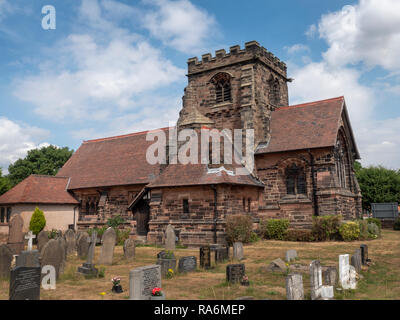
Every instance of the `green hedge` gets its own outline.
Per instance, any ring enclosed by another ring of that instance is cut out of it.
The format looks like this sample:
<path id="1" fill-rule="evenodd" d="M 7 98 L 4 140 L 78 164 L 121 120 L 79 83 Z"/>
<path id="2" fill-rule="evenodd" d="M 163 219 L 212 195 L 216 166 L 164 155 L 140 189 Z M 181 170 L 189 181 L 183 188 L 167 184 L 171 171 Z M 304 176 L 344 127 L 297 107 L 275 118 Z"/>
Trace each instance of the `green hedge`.
<path id="1" fill-rule="evenodd" d="M 285 239 L 289 225 L 289 220 L 285 219 L 269 219 L 265 220 L 261 220 L 261 232 L 264 238 L 269 239 L 281 240 L 285 240 Z"/>
<path id="2" fill-rule="evenodd" d="M 360 236 L 360 231 L 359 224 L 356 222 L 351 221 L 342 224 L 339 229 L 339 232 L 341 236 L 344 241 L 349 241 L 358 240 Z"/>

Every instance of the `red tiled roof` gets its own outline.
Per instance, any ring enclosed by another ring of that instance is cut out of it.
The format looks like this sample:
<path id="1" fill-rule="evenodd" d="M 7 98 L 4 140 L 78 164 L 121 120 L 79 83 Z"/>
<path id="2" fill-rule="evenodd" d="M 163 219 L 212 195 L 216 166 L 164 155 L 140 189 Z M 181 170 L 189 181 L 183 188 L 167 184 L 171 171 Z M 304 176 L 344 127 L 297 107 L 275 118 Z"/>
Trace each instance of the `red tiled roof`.
<path id="1" fill-rule="evenodd" d="M 68 190 L 84 188 L 110 186 L 140 184 L 146 184 L 153 180 L 159 175 L 160 169 L 159 164 L 153 165 L 149 164 L 146 160 L 146 152 L 148 147 L 154 143 L 153 141 L 146 141 L 146 135 L 150 131 L 147 131 L 120 136 L 93 140 L 85 141 L 67 162 L 60 170 L 57 176 L 67 176 L 71 178 Z M 167 131 L 169 128 L 156 129 Z"/>
<path id="2" fill-rule="evenodd" d="M 67 190 L 69 178 L 38 175 L 31 175 L 13 188 L 1 196 L 0 197 L 0 204 L 32 203 L 53 204 L 77 204 L 79 203 Z"/>
<path id="3" fill-rule="evenodd" d="M 279 108 L 272 112 L 271 121 L 271 138 L 267 146 L 259 148 L 255 154 L 277 152 L 335 146 L 339 128 L 339 124 L 344 106 L 344 97 L 339 97 L 331 99 L 296 105 Z"/>

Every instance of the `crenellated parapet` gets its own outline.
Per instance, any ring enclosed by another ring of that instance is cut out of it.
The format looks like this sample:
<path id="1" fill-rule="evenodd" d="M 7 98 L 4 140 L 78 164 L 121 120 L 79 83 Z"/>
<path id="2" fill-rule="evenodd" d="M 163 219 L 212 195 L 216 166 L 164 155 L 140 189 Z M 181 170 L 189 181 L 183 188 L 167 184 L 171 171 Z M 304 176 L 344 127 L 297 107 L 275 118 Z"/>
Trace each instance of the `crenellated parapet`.
<path id="1" fill-rule="evenodd" d="M 195 57 L 188 59 L 188 74 L 190 75 L 228 66 L 234 64 L 251 60 L 258 60 L 286 78 L 287 74 L 287 67 L 285 63 L 275 56 L 265 48 L 261 46 L 257 41 L 245 42 L 245 49 L 241 49 L 239 45 L 231 46 L 228 54 L 225 49 L 216 50 L 214 58 L 211 53 L 202 54 L 200 62 L 196 56 Z"/>

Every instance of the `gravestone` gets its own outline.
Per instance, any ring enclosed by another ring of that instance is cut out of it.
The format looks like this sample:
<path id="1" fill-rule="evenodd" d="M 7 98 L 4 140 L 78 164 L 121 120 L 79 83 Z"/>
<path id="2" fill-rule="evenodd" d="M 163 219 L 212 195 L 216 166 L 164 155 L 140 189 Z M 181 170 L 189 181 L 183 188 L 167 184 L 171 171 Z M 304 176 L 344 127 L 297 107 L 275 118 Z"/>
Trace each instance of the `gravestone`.
<path id="1" fill-rule="evenodd" d="M 244 257 L 243 247 L 243 243 L 241 242 L 237 242 L 233 243 L 233 259 L 239 260 L 239 261 L 243 259 Z"/>
<path id="2" fill-rule="evenodd" d="M 174 273 L 176 270 L 176 259 L 172 251 L 161 251 L 161 252 L 157 254 L 157 260 L 156 264 L 161 266 L 161 275 L 164 276 L 168 274 L 169 269 L 172 269 Z"/>
<path id="3" fill-rule="evenodd" d="M 304 292 L 302 275 L 301 274 L 293 273 L 294 274 L 289 274 L 286 278 L 286 286 L 287 300 L 304 300 Z"/>
<path id="4" fill-rule="evenodd" d="M 67 255 L 71 255 L 75 254 L 76 250 L 76 241 L 75 232 L 71 229 L 69 229 L 65 232 L 64 237 L 66 241 L 67 247 L 66 253 Z"/>
<path id="5" fill-rule="evenodd" d="M 60 237 L 55 240 L 58 242 L 60 249 L 62 253 L 61 254 L 63 258 L 62 262 L 60 266 L 60 270 L 59 271 L 61 275 L 64 271 L 65 265 L 66 265 L 67 257 L 67 245 L 66 240 L 62 237 Z"/>
<path id="6" fill-rule="evenodd" d="M 44 230 L 40 231 L 37 238 L 37 249 L 41 252 L 46 243 L 50 240 L 48 232 Z"/>
<path id="7" fill-rule="evenodd" d="M 86 259 L 88 254 L 90 242 L 90 238 L 88 233 L 86 232 L 82 232 L 77 241 L 77 253 L 80 259 Z M 96 238 L 97 240 L 97 236 L 96 234 Z"/>
<path id="8" fill-rule="evenodd" d="M 354 267 L 349 264 L 349 254 L 339 255 L 339 282 L 343 289 L 347 290 L 348 289 L 356 289 L 356 272 Z"/>
<path id="9" fill-rule="evenodd" d="M 285 258 L 286 262 L 290 262 L 295 260 L 297 257 L 297 251 L 295 250 L 288 250 L 287 252 L 286 250 Z"/>
<path id="10" fill-rule="evenodd" d="M 229 259 L 229 247 L 219 247 L 215 249 L 215 262 L 218 263 L 222 263 L 227 260 Z"/>
<path id="11" fill-rule="evenodd" d="M 323 270 L 322 275 L 323 273 L 323 281 L 326 285 L 331 286 L 336 286 L 337 278 L 337 268 L 333 266 L 330 266 L 325 269 L 327 270 Z"/>
<path id="12" fill-rule="evenodd" d="M 29 251 L 33 251 L 32 250 L 33 239 L 37 237 L 32 233 L 34 232 L 30 231 L 29 231 L 27 235 L 25 236 L 25 239 L 29 240 L 28 241 L 28 246 L 27 250 Z"/>
<path id="13" fill-rule="evenodd" d="M 333 293 L 333 286 L 329 286 L 323 285 L 322 276 L 322 268 L 319 260 L 315 260 L 311 262 L 310 267 L 310 285 L 311 299 L 314 300 L 321 299 L 325 300 L 332 299 L 334 295 L 330 294 Z"/>
<path id="14" fill-rule="evenodd" d="M 357 273 L 360 273 L 361 271 L 362 257 L 361 253 L 361 249 L 356 249 L 354 253 L 351 258 L 351 264 L 355 269 Z"/>
<path id="15" fill-rule="evenodd" d="M 11 265 L 13 258 L 13 253 L 11 249 L 8 245 L 3 244 L 1 245 L 0 246 L 0 278 L 8 278 L 10 275 L 10 271 Z"/>
<path id="16" fill-rule="evenodd" d="M 267 271 L 278 272 L 283 272 L 287 271 L 287 267 L 285 263 L 282 259 L 278 258 L 274 260 L 270 263 L 270 264 L 266 269 Z"/>
<path id="17" fill-rule="evenodd" d="M 181 273 L 191 272 L 196 270 L 197 266 L 197 260 L 195 256 L 187 256 L 179 259 L 178 270 Z"/>
<path id="18" fill-rule="evenodd" d="M 133 260 L 135 257 L 135 241 L 132 239 L 126 239 L 124 243 L 123 249 L 124 251 L 124 255 L 125 259 L 129 260 Z"/>
<path id="19" fill-rule="evenodd" d="M 131 270 L 129 275 L 130 279 L 130 291 L 129 300 L 149 300 L 152 295 L 152 290 L 157 287 L 157 288 L 161 288 L 161 267 L 158 265 L 152 265 L 148 266 L 141 267 Z"/>
<path id="20" fill-rule="evenodd" d="M 98 272 L 98 270 L 93 263 L 94 259 L 95 248 L 97 241 L 97 232 L 93 230 L 91 237 L 86 237 L 85 235 L 81 237 L 80 242 L 86 239 L 87 242 L 89 247 L 86 255 L 87 259 L 86 263 L 85 263 L 80 267 L 78 267 L 78 273 L 80 273 L 86 276 L 97 276 Z"/>
<path id="21" fill-rule="evenodd" d="M 361 252 L 362 265 L 367 265 L 370 260 L 368 257 L 368 245 L 364 244 L 363 244 L 360 246 Z"/>
<path id="22" fill-rule="evenodd" d="M 211 266 L 211 251 L 210 246 L 204 246 L 200 247 L 200 266 L 205 269 L 209 269 Z"/>
<path id="23" fill-rule="evenodd" d="M 14 254 L 20 254 L 21 251 L 24 250 L 24 244 L 23 227 L 24 223 L 22 217 L 18 214 L 14 214 L 11 219 L 9 223 L 9 229 L 8 242 L 7 244 Z"/>
<path id="24" fill-rule="evenodd" d="M 228 264 L 226 268 L 226 281 L 232 283 L 240 282 L 245 274 L 245 265 L 243 264 Z"/>
<path id="25" fill-rule="evenodd" d="M 165 248 L 167 250 L 168 250 L 172 251 L 176 249 L 176 238 L 175 231 L 171 224 L 169 224 L 166 229 Z"/>
<path id="26" fill-rule="evenodd" d="M 102 244 L 99 260 L 98 264 L 103 265 L 112 265 L 113 259 L 114 251 L 116 240 L 116 234 L 115 230 L 111 227 L 109 227 L 104 233 L 101 240 Z"/>
<path id="27" fill-rule="evenodd" d="M 16 266 L 19 267 L 19 266 L 24 267 L 40 267 L 40 254 L 38 250 L 34 250 L 30 251 L 22 251 L 20 255 L 17 256 L 16 261 Z"/>
<path id="28" fill-rule="evenodd" d="M 44 246 L 42 250 L 40 260 L 42 269 L 45 265 L 50 265 L 54 267 L 56 272 L 56 279 L 59 279 L 59 276 L 61 272 L 62 274 L 65 255 L 65 252 L 59 241 L 54 239 L 50 239 L 50 241 Z"/>
<path id="29" fill-rule="evenodd" d="M 12 300 L 40 300 L 41 271 L 41 267 L 23 267 L 19 266 L 12 269 L 10 278 L 9 299 Z"/>

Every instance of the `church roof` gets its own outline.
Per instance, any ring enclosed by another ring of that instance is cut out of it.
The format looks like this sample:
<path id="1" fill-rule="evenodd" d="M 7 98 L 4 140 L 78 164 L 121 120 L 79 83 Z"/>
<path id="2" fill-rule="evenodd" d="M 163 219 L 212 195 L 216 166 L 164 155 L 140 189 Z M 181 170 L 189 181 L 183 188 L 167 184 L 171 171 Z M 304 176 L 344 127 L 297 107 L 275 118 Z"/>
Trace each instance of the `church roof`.
<path id="1" fill-rule="evenodd" d="M 155 143 L 152 141 L 146 141 L 146 136 L 149 131 L 145 131 L 126 135 L 100 139 L 85 141 L 67 162 L 60 170 L 57 176 L 67 176 L 71 178 L 68 190 L 95 187 L 102 187 L 124 185 L 143 184 L 147 184 L 158 176 L 160 171 L 160 164 L 151 165 L 146 160 L 146 152 L 149 146 Z M 162 130 L 167 131 L 169 128 L 161 128 L 153 131 Z"/>
<path id="2" fill-rule="evenodd" d="M 341 118 L 344 110 L 344 117 L 348 118 L 343 96 L 335 98 L 279 108 L 272 112 L 270 125 L 271 133 L 271 139 L 267 145 L 258 147 L 256 154 L 279 152 L 317 148 L 328 147 L 334 146 L 336 143 Z M 349 127 L 350 135 L 349 139 L 351 139 L 353 144 L 356 158 L 359 158 L 359 156 L 350 125 L 350 122 L 346 119 Z"/>
<path id="3" fill-rule="evenodd" d="M 39 175 L 31 175 L 4 194 L 0 196 L 0 204 L 32 203 L 36 204 L 77 204 L 79 203 L 67 190 L 69 178 L 63 177 L 58 177 Z"/>

